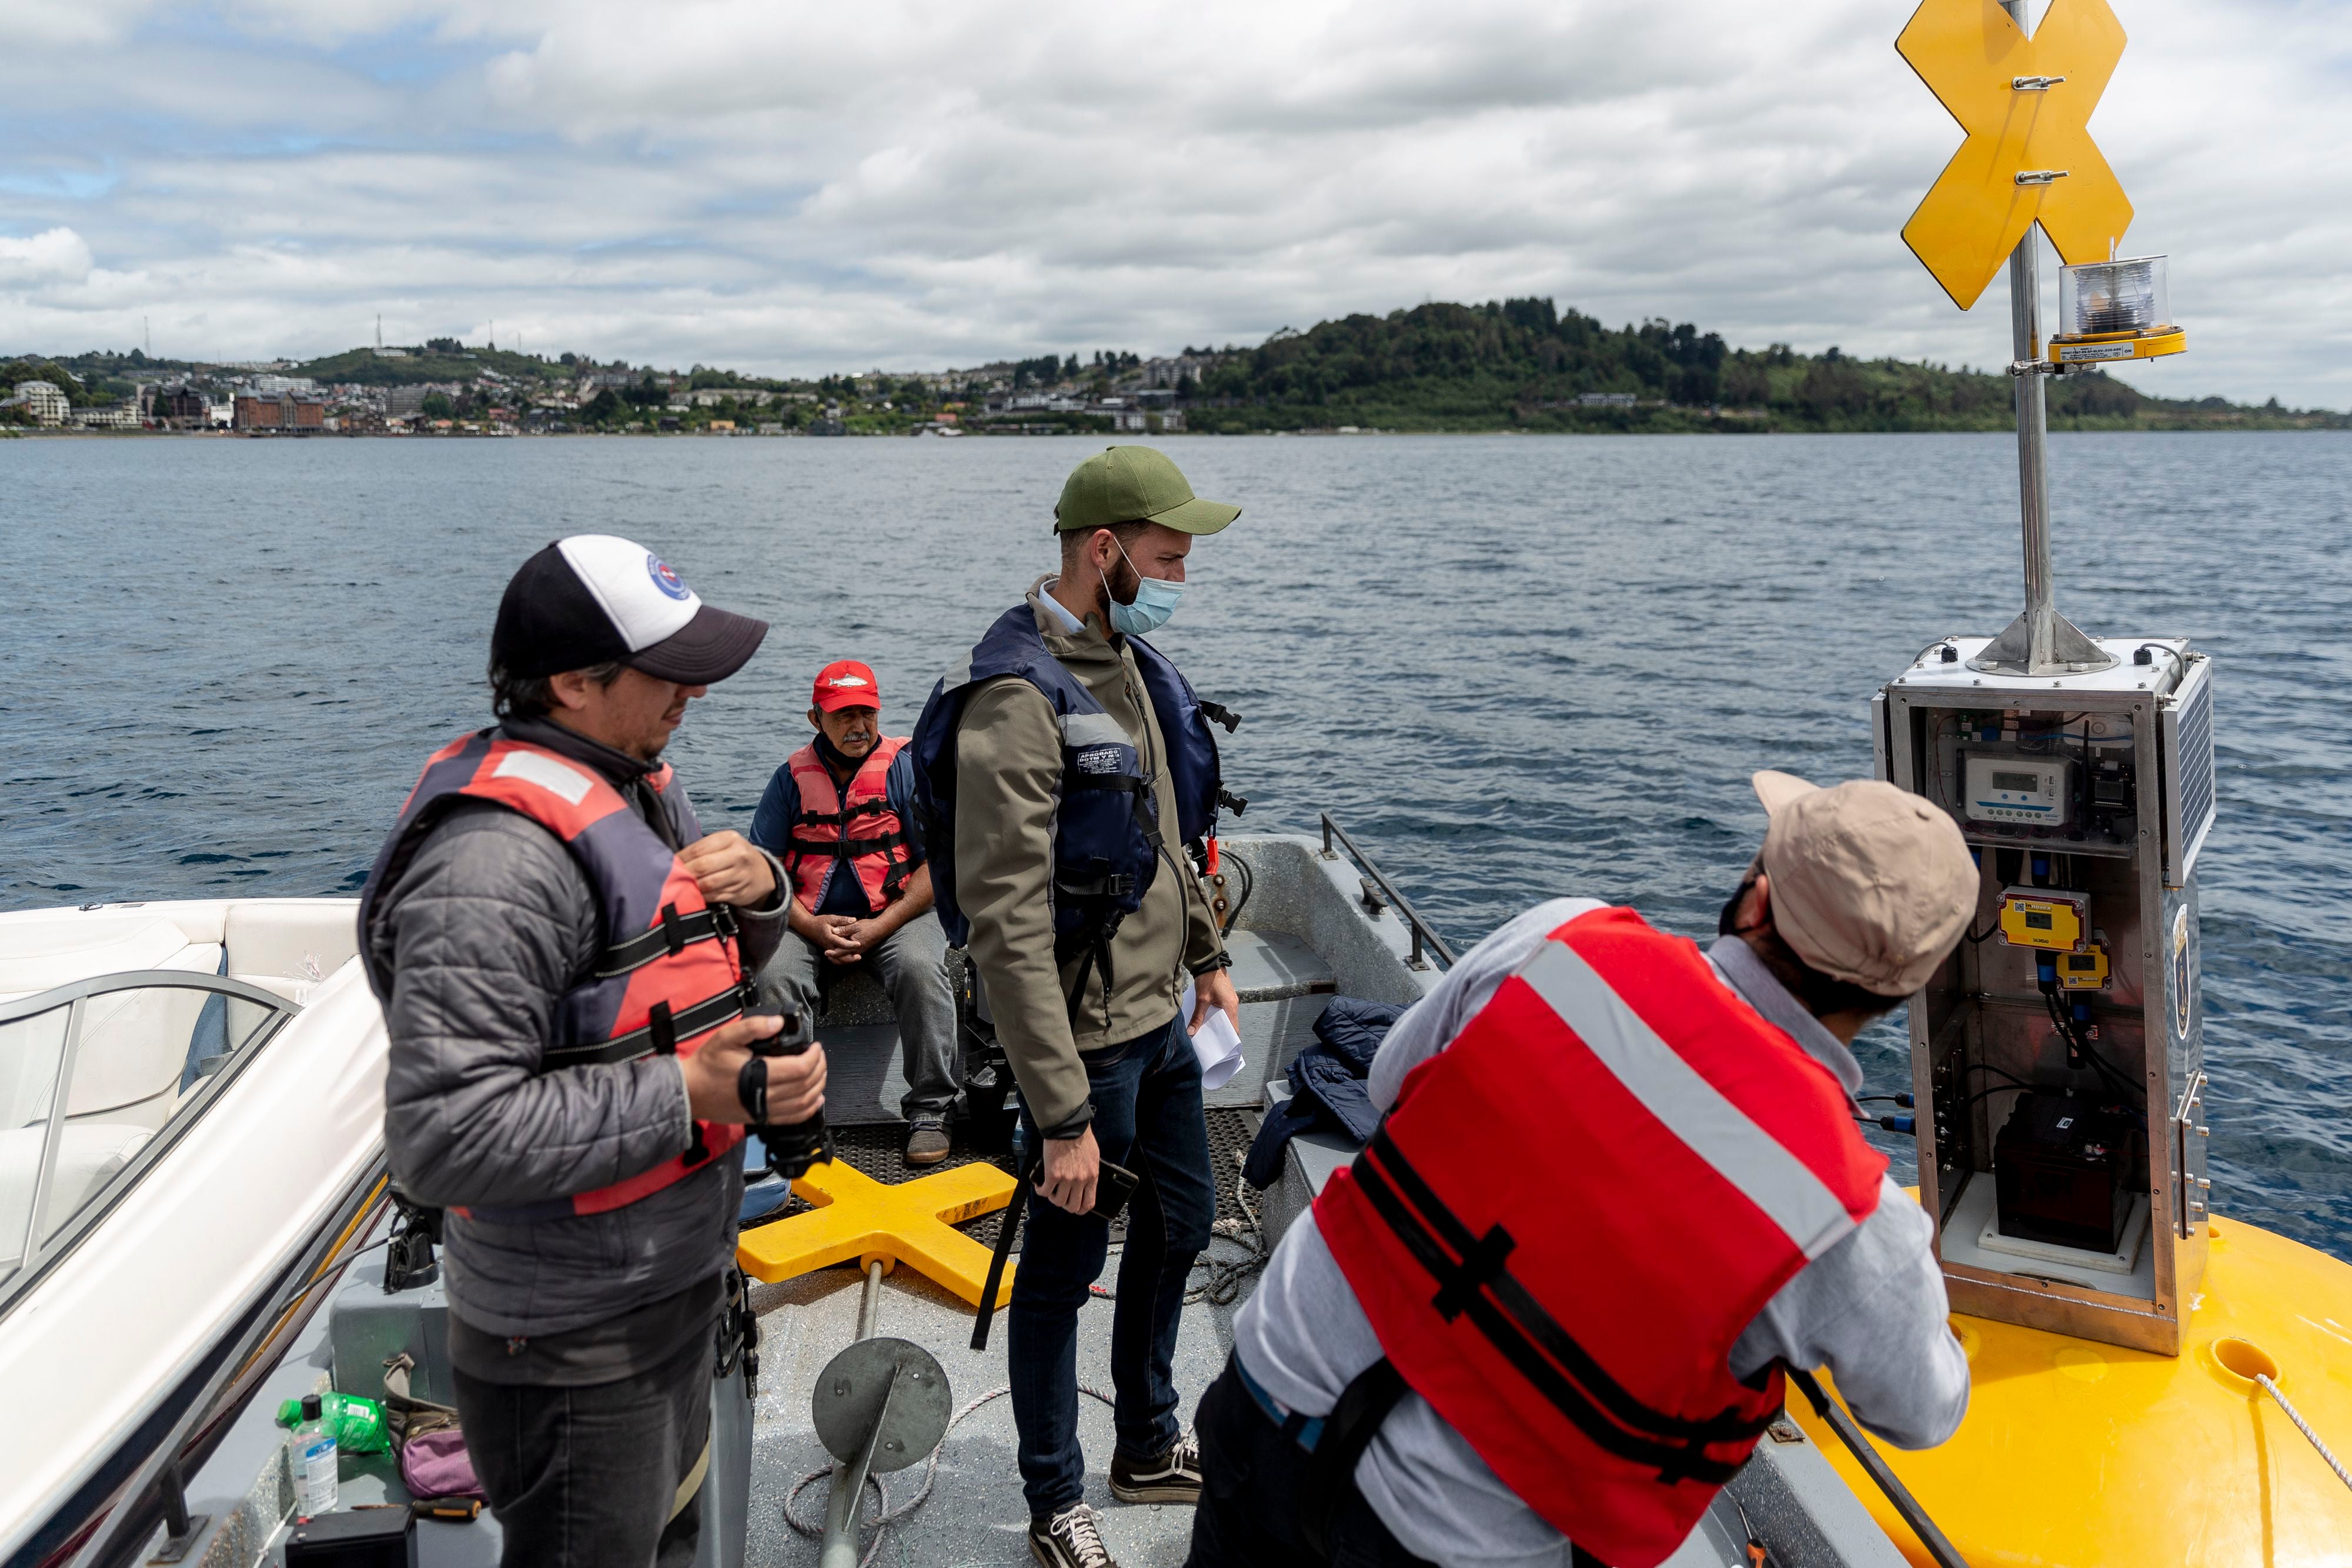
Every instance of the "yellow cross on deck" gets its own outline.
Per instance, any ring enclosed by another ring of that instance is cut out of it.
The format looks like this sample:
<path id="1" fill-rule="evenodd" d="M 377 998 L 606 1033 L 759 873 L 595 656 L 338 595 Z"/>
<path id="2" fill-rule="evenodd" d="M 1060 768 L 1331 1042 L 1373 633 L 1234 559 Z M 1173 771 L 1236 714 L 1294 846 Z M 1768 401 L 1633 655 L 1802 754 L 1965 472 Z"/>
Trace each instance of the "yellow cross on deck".
<path id="1" fill-rule="evenodd" d="M 755 1228 L 739 1237 L 738 1262 L 753 1278 L 772 1283 L 855 1259 L 863 1266 L 878 1260 L 887 1270 L 903 1261 L 974 1306 L 979 1304 L 991 1259 L 990 1250 L 951 1227 L 1008 1206 L 1015 1180 L 992 1164 L 972 1163 L 897 1185 L 883 1185 L 838 1158 L 812 1167 L 791 1187 L 794 1195 L 816 1207 L 814 1211 Z M 1013 1269 L 1009 1267 L 1000 1289 L 998 1307 L 1009 1301 Z"/>
<path id="2" fill-rule="evenodd" d="M 1897 49 L 1969 134 L 1902 232 L 1906 242 L 1961 309 L 1969 308 L 2036 220 L 2069 265 L 2107 260 L 2131 221 L 2132 206 L 2085 126 L 2126 46 L 2125 32 L 2105 0 L 2055 0 L 2030 38 L 1995 0 L 1924 0 L 1895 43 Z"/>

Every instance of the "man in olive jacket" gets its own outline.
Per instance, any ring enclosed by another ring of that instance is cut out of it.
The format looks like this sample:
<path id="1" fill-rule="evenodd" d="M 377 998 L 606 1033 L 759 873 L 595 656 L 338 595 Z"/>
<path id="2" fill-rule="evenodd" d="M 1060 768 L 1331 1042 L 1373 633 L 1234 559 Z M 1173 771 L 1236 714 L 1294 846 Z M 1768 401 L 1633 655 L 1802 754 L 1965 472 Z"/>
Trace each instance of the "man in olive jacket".
<path id="1" fill-rule="evenodd" d="M 1139 658 L 1180 687 L 1172 664 L 1129 637 L 1157 627 L 1174 608 L 1194 538 L 1226 527 L 1239 508 L 1195 498 L 1173 463 L 1150 447 L 1115 446 L 1078 465 L 1055 508 L 1062 570 L 1033 585 L 1025 602 L 1062 702 L 1020 674 L 980 680 L 964 702 L 952 748 L 952 899 L 970 926 L 968 943 L 1045 1166 L 1008 1311 L 1008 1358 L 1033 1554 L 1046 1568 L 1110 1568 L 1084 1494 L 1085 1462 L 1076 1437 L 1076 1322 L 1107 1257 L 1108 1222 L 1091 1216 L 1103 1160 L 1139 1176 L 1118 1277 L 1111 1368 L 1117 1395 L 1110 1491 L 1122 1501 L 1192 1503 L 1200 1490 L 1197 1445 L 1177 1419 L 1171 1366 L 1189 1272 L 1210 1237 L 1214 1207 L 1199 1066 L 1188 1035 L 1213 1006 L 1239 1017 L 1223 943 L 1197 878 L 1178 843 L 1181 775 L 1197 789 L 1203 747 L 1213 777 L 1214 750 L 1200 716 L 1158 711 Z M 1070 867 L 1056 868 L 1057 827 L 1066 832 L 1067 748 L 1078 732 L 1128 752 L 1148 784 L 1157 873 L 1100 952 L 1056 945 L 1056 903 L 1068 898 Z M 1073 676 L 1100 713 L 1074 711 Z M 1199 992 L 1190 1019 L 1178 1014 L 1189 977 Z"/>

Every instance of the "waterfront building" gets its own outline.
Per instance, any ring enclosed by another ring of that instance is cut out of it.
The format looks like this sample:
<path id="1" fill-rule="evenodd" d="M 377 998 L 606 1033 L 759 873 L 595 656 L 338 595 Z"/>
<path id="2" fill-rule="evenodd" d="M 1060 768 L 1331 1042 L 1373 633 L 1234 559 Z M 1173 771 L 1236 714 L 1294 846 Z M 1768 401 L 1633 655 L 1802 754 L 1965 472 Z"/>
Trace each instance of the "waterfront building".
<path id="1" fill-rule="evenodd" d="M 272 397 L 240 393 L 235 400 L 234 426 L 237 431 L 301 434 L 324 430 L 325 402 L 311 398 L 297 398 L 289 392 Z"/>
<path id="2" fill-rule="evenodd" d="M 11 402 L 28 409 L 38 424 L 56 426 L 65 423 L 70 406 L 66 394 L 53 383 L 37 380 L 16 383 Z"/>

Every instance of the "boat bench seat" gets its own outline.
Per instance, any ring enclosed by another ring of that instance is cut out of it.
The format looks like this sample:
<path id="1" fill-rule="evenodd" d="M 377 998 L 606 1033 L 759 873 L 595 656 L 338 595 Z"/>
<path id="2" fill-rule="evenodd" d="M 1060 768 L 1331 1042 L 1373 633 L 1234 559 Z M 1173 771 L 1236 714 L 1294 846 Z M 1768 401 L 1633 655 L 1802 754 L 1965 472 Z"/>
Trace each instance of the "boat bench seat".
<path id="1" fill-rule="evenodd" d="M 143 1148 L 154 1134 L 148 1126 L 106 1123 L 72 1123 L 64 1127 L 37 1240 L 71 1218 Z M 0 1130 L 0 1268 L 18 1261 L 26 1237 L 26 1220 L 37 1181 L 46 1127 L 37 1124 Z"/>

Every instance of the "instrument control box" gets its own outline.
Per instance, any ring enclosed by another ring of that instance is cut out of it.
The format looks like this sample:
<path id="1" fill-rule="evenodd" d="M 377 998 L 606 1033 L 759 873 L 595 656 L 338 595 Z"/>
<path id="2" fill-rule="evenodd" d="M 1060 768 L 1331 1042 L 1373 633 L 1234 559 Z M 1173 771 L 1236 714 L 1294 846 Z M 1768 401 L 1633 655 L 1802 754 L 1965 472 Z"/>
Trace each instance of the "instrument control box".
<path id="1" fill-rule="evenodd" d="M 2090 945 L 2091 928 L 2088 894 L 2077 891 L 2028 886 L 2005 889 L 1999 907 L 1998 928 L 2004 945 L 2072 954 L 2083 954 Z"/>
<path id="2" fill-rule="evenodd" d="M 2116 1251 L 2135 1196 L 2127 1180 L 2133 1129 L 2126 1113 L 2075 1095 L 2022 1093 L 1996 1139 L 1993 1167 L 2000 1231 L 2005 1236 L 2106 1253 Z"/>
<path id="3" fill-rule="evenodd" d="M 1973 821 L 2025 823 L 2049 827 L 2064 826 L 2069 820 L 2073 791 L 2073 759 L 2061 757 L 2007 756 L 1972 751 L 1965 758 L 1965 814 Z"/>

